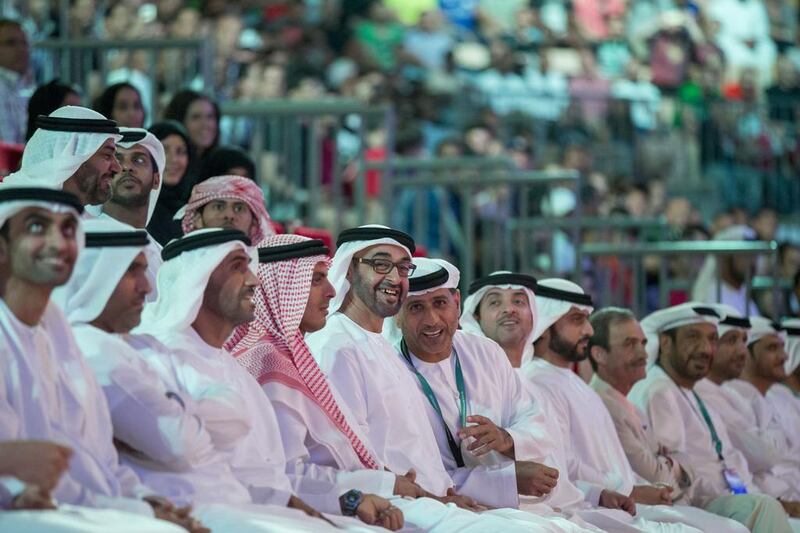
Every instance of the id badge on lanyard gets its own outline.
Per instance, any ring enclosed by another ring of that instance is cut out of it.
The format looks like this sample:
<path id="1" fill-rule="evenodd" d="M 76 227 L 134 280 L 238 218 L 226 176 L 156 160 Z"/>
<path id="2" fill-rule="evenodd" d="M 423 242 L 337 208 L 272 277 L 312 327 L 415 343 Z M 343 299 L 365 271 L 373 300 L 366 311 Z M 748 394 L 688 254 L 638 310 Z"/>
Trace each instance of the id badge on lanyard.
<path id="1" fill-rule="evenodd" d="M 723 475 L 728 486 L 732 494 L 747 494 L 747 488 L 736 470 L 732 468 L 726 467 L 723 470 Z"/>

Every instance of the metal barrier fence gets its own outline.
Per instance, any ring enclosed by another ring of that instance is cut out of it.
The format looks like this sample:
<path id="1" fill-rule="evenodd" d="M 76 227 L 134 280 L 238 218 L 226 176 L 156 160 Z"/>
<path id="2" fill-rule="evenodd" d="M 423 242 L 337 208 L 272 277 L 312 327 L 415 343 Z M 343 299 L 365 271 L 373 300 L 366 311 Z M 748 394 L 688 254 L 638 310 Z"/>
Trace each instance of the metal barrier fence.
<path id="1" fill-rule="evenodd" d="M 610 278 L 612 273 L 609 268 L 604 272 L 600 272 L 602 279 L 595 291 L 595 300 L 601 306 L 616 305 L 630 307 L 639 317 L 647 312 L 645 267 L 643 263 L 645 257 L 653 257 L 658 259 L 658 308 L 669 307 L 669 292 L 672 286 L 669 276 L 669 266 L 666 260 L 671 257 L 708 255 L 717 257 L 722 256 L 751 256 L 766 255 L 770 257 L 773 272 L 777 272 L 777 244 L 773 241 L 676 241 L 672 242 L 637 243 L 624 245 L 604 243 L 592 243 L 579 246 L 583 257 L 610 257 L 621 259 L 623 263 L 632 263 L 631 269 L 633 276 L 632 291 L 628 297 L 621 293 L 621 284 L 616 284 L 617 290 L 613 290 Z M 747 302 L 749 306 L 753 289 L 752 277 L 748 274 L 745 281 Z M 778 301 L 779 286 L 776 279 L 770 277 L 774 301 Z M 716 299 L 720 300 L 722 285 L 718 282 Z M 680 287 L 687 287 L 689 283 L 681 283 Z M 718 268 L 716 279 L 720 279 Z"/>
<path id="2" fill-rule="evenodd" d="M 580 177 L 575 171 L 522 171 L 514 169 L 512 162 L 505 158 L 456 157 L 455 158 L 417 159 L 398 158 L 388 162 L 368 164 L 368 169 L 383 171 L 382 188 L 384 208 L 392 212 L 389 219 L 393 225 L 411 232 L 419 242 L 436 255 L 453 258 L 460 267 L 462 288 L 466 288 L 475 277 L 497 270 L 513 269 L 529 251 L 518 247 L 509 223 L 513 215 L 525 217 L 531 210 L 533 193 L 538 189 L 566 183 L 577 189 Z"/>
<path id="3" fill-rule="evenodd" d="M 189 85 L 201 90 L 212 88 L 213 73 L 212 69 L 213 53 L 211 39 L 164 39 L 120 40 L 71 39 L 55 39 L 33 43 L 33 49 L 40 64 L 42 81 L 48 81 L 56 77 L 67 83 L 75 84 L 86 90 L 99 83 L 101 89 L 111 78 L 114 82 L 128 81 L 141 90 L 150 117 L 160 117 L 161 95 L 170 95 Z"/>
<path id="4" fill-rule="evenodd" d="M 354 100 L 335 98 L 310 102 L 286 100 L 251 102 L 228 102 L 221 105 L 223 120 L 223 131 L 227 131 L 225 141 L 246 147 L 257 164 L 260 180 L 265 188 L 274 218 L 286 220 L 302 218 L 312 226 L 326 225 L 336 233 L 346 226 L 367 223 L 366 138 L 368 124 L 375 124 L 389 132 L 387 154 L 391 153 L 391 139 L 393 112 L 390 106 L 368 106 Z M 354 147 L 345 162 L 340 161 L 340 142 L 344 131 Z M 327 218 L 321 209 L 329 204 L 333 211 Z M 351 179 L 346 183 L 346 169 Z"/>

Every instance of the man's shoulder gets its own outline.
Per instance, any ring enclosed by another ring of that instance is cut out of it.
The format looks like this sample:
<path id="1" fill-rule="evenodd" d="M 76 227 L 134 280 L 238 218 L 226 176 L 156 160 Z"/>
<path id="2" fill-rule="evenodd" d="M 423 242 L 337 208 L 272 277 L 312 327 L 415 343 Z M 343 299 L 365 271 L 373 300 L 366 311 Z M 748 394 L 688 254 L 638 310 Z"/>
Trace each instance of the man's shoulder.
<path id="1" fill-rule="evenodd" d="M 628 395 L 628 398 L 635 403 L 646 403 L 656 397 L 663 397 L 670 394 L 674 387 L 670 378 L 657 366 L 648 370 L 647 376 L 642 380 L 636 383 Z"/>
<path id="2" fill-rule="evenodd" d="M 457 330 L 454 335 L 453 342 L 456 347 L 460 352 L 462 351 L 466 354 L 473 354 L 498 359 L 507 360 L 507 356 L 501 347 L 494 341 L 482 335 L 462 330 Z"/>

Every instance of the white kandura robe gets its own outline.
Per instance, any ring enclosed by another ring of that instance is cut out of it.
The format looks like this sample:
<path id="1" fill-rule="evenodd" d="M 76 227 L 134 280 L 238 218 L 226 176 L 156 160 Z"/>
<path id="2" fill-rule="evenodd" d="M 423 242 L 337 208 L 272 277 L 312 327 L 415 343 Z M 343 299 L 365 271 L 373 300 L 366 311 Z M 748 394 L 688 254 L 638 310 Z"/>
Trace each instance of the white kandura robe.
<path id="1" fill-rule="evenodd" d="M 790 449 L 795 450 L 800 450 L 800 397 L 794 394 L 790 388 L 782 384 L 771 387 L 767 392 L 766 398 L 772 409 L 776 412 L 781 425 L 785 432 L 789 442 Z"/>
<path id="2" fill-rule="evenodd" d="M 199 404 L 201 413 L 207 407 L 213 415 L 208 419 L 204 419 L 206 426 L 227 453 L 229 465 L 236 479 L 248 489 L 252 503 L 259 504 L 251 509 L 257 512 L 267 507 L 269 513 L 279 513 L 289 519 L 301 522 L 297 527 L 321 530 L 331 529 L 326 523 L 285 506 L 293 492 L 293 481 L 299 497 L 314 507 L 330 508 L 340 495 L 330 484 L 319 484 L 307 479 L 293 480 L 286 474 L 286 462 L 280 438 L 280 429 L 271 405 L 256 381 L 226 350 L 208 345 L 191 326 L 185 331 L 162 333 L 156 338 L 171 350 L 174 362 L 171 366 L 182 392 Z M 335 517 L 336 521 L 351 530 L 368 530 L 369 526 L 354 519 Z M 236 440 L 226 439 L 221 435 L 231 428 L 239 436 Z M 270 516 L 261 517 L 269 522 Z"/>
<path id="3" fill-rule="evenodd" d="M 748 420 L 754 418 L 754 425 L 762 439 L 765 448 L 774 448 L 777 456 L 775 463 L 768 468 L 757 469 L 748 459 L 756 483 L 762 491 L 783 500 L 792 501 L 800 501 L 800 447 L 792 447 L 787 434 L 782 425 L 777 413 L 772 406 L 754 385 L 744 380 L 737 379 L 726 382 L 722 389 L 729 389 L 739 394 L 745 401 L 749 409 L 745 416 Z"/>
<path id="4" fill-rule="evenodd" d="M 352 415 L 351 426 L 366 435 L 380 461 L 394 473 L 403 474 L 414 468 L 417 475 L 416 480 L 421 487 L 434 495 L 443 496 L 455 484 L 443 465 L 432 429 L 425 419 L 419 418 L 425 410 L 425 397 L 418 391 L 415 378 L 407 369 L 400 355 L 383 335 L 365 330 L 343 314 L 338 312 L 329 316 L 325 327 L 320 331 L 310 335 L 306 339 L 312 353 L 323 371 L 336 389 Z M 503 488 L 502 477 L 508 475 L 507 470 L 480 468 L 458 468 L 456 486 L 459 492 L 483 502 L 493 496 L 493 491 Z M 555 522 L 536 515 L 509 508 L 503 508 L 475 515 L 475 520 L 492 520 L 484 527 L 508 530 L 533 528 L 537 531 L 562 531 Z"/>
<path id="5" fill-rule="evenodd" d="M 486 417 L 510 434 L 514 442 L 516 460 L 537 462 L 555 466 L 550 458 L 554 451 L 555 445 L 548 433 L 546 416 L 536 398 L 527 391 L 501 347 L 486 337 L 458 330 L 453 336 L 453 345 L 458 355 L 464 377 L 467 402 L 467 416 L 477 415 Z M 459 395 L 455 377 L 455 360 L 453 356 L 437 363 L 428 363 L 411 354 L 413 364 L 428 382 L 442 410 L 444 420 L 460 448 L 467 467 L 482 465 L 513 469 L 515 461 L 495 451 L 477 458 L 466 447 L 475 440 L 461 441 L 457 433 L 462 429 L 459 408 Z M 448 472 L 455 473 L 458 467 L 449 446 L 441 418 L 426 399 L 425 404 L 427 416 L 436 438 L 440 455 Z M 515 475 L 508 484 L 508 500 L 518 499 L 517 505 L 526 510 L 561 520 L 545 497 L 518 496 Z M 560 522 L 564 528 L 573 528 L 584 524 L 578 519 L 577 525 Z M 421 393 L 422 389 L 413 371 L 409 369 Z"/>
<path id="6" fill-rule="evenodd" d="M 288 531 L 318 531 L 317 521 L 310 522 L 301 512 L 276 505 L 253 505 L 248 489 L 235 476 L 229 464 L 229 453 L 216 450 L 203 422 L 202 411 L 190 397 L 181 391 L 175 379 L 172 356 L 168 349 L 150 336 L 111 335 L 86 324 L 75 328 L 78 341 L 96 346 L 88 360 L 97 374 L 110 404 L 116 438 L 135 450 L 120 455 L 148 485 L 180 505 L 193 505 L 193 514 L 214 531 L 235 532 L 282 533 Z"/>
<path id="7" fill-rule="evenodd" d="M 53 493 L 58 502 L 80 506 L 113 509 L 120 512 L 105 515 L 114 518 L 114 531 L 175 531 L 173 525 L 153 518 L 152 507 L 139 498 L 154 493 L 143 485 L 132 470 L 119 464 L 118 456 L 113 446 L 110 416 L 102 393 L 78 348 L 63 314 L 53 303 L 49 304 L 39 325 L 32 327 L 20 322 L 0 298 L 0 366 L 3 370 L 0 386 L 0 440 L 46 440 L 70 447 L 73 451 L 68 470 L 62 477 Z M 77 509 L 73 515 L 82 513 L 86 519 L 92 520 L 92 509 Z"/>
<path id="8" fill-rule="evenodd" d="M 628 397 L 647 416 L 647 420 L 655 432 L 658 443 L 669 451 L 681 452 L 692 461 L 691 466 L 695 474 L 695 480 L 691 487 L 690 498 L 692 504 L 735 519 L 749 527 L 761 527 L 763 531 L 791 531 L 786 516 L 778 502 L 772 498 L 758 493 L 744 455 L 733 446 L 727 428 L 722 419 L 711 406 L 704 402 L 722 444 L 725 464 L 718 458 L 709 429 L 702 417 L 700 409 L 690 390 L 678 387 L 659 365 L 649 368 L 646 378 L 635 384 Z M 724 478 L 723 471 L 726 466 L 736 470 L 748 490 L 748 495 L 732 495 Z"/>
<path id="9" fill-rule="evenodd" d="M 631 467 L 616 431 L 613 420 L 599 395 L 575 373 L 570 369 L 558 367 L 541 358 L 536 357 L 521 369 L 526 378 L 549 399 L 560 427 L 560 440 L 566 447 L 569 476 L 587 495 L 587 499 L 596 506 L 603 488 L 629 496 L 636 485 L 650 484 L 635 473 Z M 736 527 L 728 521 L 701 510 L 686 506 L 643 505 L 637 503 L 637 514 L 633 525 L 644 531 L 655 529 L 666 531 L 692 531 Z"/>
<path id="10" fill-rule="evenodd" d="M 442 532 L 456 532 L 479 533 L 495 528 L 507 528 L 507 521 L 482 514 L 478 514 L 450 505 L 445 505 L 430 498 L 406 499 L 392 496 L 396 476 L 379 465 L 379 470 L 365 469 L 348 439 L 332 422 L 319 406 L 303 393 L 278 381 L 269 381 L 262 386 L 272 403 L 281 429 L 281 436 L 287 460 L 287 471 L 337 483 L 344 490 L 357 489 L 392 499 L 392 503 L 401 509 L 404 514 L 406 525 L 435 533 Z M 375 458 L 377 454 L 372 450 L 366 437 L 353 422 L 353 415 L 333 384 L 329 381 L 329 388 L 341 411 L 351 428 Z"/>

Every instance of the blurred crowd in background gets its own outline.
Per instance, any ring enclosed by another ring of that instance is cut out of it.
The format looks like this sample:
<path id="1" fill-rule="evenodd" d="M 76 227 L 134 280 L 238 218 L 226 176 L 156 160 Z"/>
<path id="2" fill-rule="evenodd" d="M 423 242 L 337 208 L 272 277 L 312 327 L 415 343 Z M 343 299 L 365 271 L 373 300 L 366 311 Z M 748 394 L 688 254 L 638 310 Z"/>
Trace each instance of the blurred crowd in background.
<path id="1" fill-rule="evenodd" d="M 169 157 L 164 201 L 180 206 L 197 180 L 232 170 L 276 187 L 271 171 L 250 157 L 254 135 L 249 119 L 221 115 L 219 106 L 227 102 L 317 101 L 340 96 L 376 106 L 390 103 L 395 116 L 390 129 L 385 123 L 352 124 L 345 116 L 324 147 L 320 175 L 306 177 L 329 183 L 332 160 L 349 161 L 361 150 L 369 161 L 385 159 L 388 148 L 401 157 L 506 156 L 521 170 L 570 169 L 580 173 L 582 186 L 548 189 L 531 207 L 531 213 L 566 217 L 579 203 L 585 216 L 663 217 L 667 229 L 652 239 L 705 240 L 732 224 L 750 224 L 761 239 L 780 241 L 779 275 L 795 288 L 787 293 L 788 310 L 799 314 L 800 222 L 800 41 L 797 0 L 119 0 L 69 0 L 67 11 L 59 0 L 4 1 L 3 17 L 20 21 L 30 48 L 25 62 L 13 27 L 0 24 L 1 141 L 23 143 L 28 119 L 70 102 L 91 106 L 124 126 L 156 128 Z M 66 37 L 102 40 L 183 39 L 202 37 L 211 43 L 213 80 L 210 86 L 198 78 L 172 79 L 185 73 L 187 57 L 174 49 L 159 54 L 154 67 L 144 52 L 118 52 L 108 58 L 113 76 L 94 76 L 81 88 L 48 79 L 37 43 Z M 567 232 L 548 269 L 563 274 L 576 267 Z M 379 197 L 380 174 L 368 175 L 367 196 Z M 11 120 L 13 98 L 25 99 L 28 112 Z M 671 265 L 678 275 L 689 268 L 678 261 Z M 599 239 L 588 229 L 581 240 Z M 365 127 L 363 142 L 353 132 Z M 488 200 L 502 205 L 502 193 Z M 68 13 L 66 29 L 59 13 Z"/>

